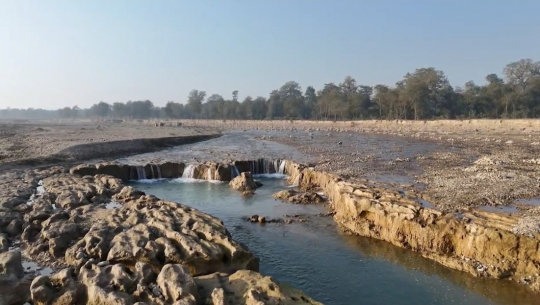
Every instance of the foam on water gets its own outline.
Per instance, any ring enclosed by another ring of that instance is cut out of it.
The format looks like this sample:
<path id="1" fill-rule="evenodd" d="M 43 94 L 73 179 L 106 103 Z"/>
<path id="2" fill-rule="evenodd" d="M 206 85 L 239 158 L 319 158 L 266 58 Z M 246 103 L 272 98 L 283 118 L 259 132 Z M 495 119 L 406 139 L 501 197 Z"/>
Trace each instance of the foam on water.
<path id="1" fill-rule="evenodd" d="M 277 173 L 272 173 L 270 174 L 257 174 L 252 176 L 255 178 L 270 178 L 285 179 L 289 177 L 288 175 Z"/>
<path id="2" fill-rule="evenodd" d="M 159 178 L 161 179 L 147 179 L 133 180 L 131 181 L 135 181 L 139 183 L 150 184 L 163 182 L 163 181 L 168 179 L 163 178 Z"/>
<path id="3" fill-rule="evenodd" d="M 209 180 L 190 178 L 174 178 L 176 179 L 171 179 L 166 182 L 173 184 L 197 183 L 205 183 L 220 184 L 225 183 L 225 182 L 217 180 Z M 167 179 L 163 179 L 161 180 L 165 180 Z M 135 182 L 139 182 L 141 181 L 137 181 Z"/>

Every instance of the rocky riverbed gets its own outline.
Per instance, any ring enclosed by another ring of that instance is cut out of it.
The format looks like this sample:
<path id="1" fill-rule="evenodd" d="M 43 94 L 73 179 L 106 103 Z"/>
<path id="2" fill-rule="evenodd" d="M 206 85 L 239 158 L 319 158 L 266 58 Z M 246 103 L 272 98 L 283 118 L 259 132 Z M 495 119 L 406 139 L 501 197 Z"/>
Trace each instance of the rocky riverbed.
<path id="1" fill-rule="evenodd" d="M 0 257 L 3 304 L 21 304 L 29 300 L 35 304 L 158 304 L 266 304 L 317 304 L 313 300 L 296 290 L 281 285 L 272 279 L 258 274 L 258 260 L 249 250 L 234 241 L 219 219 L 184 205 L 159 199 L 123 185 L 122 180 L 109 175 L 76 175 L 61 166 L 44 170 L 13 171 L 3 174 L 0 230 L 3 252 Z M 25 273 L 22 266 L 23 255 L 26 259 L 54 269 L 52 276 Z M 12 289 L 19 291 L 15 296 L 11 294 Z"/>
<path id="2" fill-rule="evenodd" d="M 105 134 L 102 126 L 81 127 L 77 125 L 52 128 L 48 125 L 24 124 L 20 129 L 8 124 L 2 126 L 2 154 L 0 180 L 0 258 L 2 287 L 21 291 L 10 299 L 0 291 L 6 304 L 21 304 L 30 299 L 36 304 L 98 303 L 227 304 L 315 302 L 300 292 L 282 285 L 257 273 L 257 260 L 250 251 L 233 240 L 220 220 L 191 208 L 144 194 L 123 184 L 130 179 L 141 179 L 182 176 L 190 164 L 200 164 L 189 169 L 198 178 L 230 181 L 239 172 L 263 173 L 274 164 L 270 160 L 291 158 L 305 165 L 289 163 L 289 174 L 295 174 L 290 182 L 309 190 L 314 187 L 324 191 L 331 203 L 332 214 L 337 223 L 350 233 L 377 238 L 414 251 L 449 267 L 481 276 L 512 279 L 538 290 L 540 212 L 536 198 L 540 195 L 540 149 L 536 122 L 481 121 L 440 123 L 422 122 L 415 123 L 389 122 L 347 123 L 221 122 L 190 121 L 182 123 L 189 128 L 175 126 L 157 127 L 148 122 L 130 123 L 136 126 L 109 126 L 112 136 L 96 142 L 93 138 Z M 60 165 L 98 158 L 110 159 L 139 152 L 156 151 L 170 145 L 187 143 L 183 135 L 192 135 L 188 142 L 211 139 L 221 132 L 225 135 L 201 145 L 193 144 L 176 147 L 160 152 L 121 159 L 122 164 L 106 163 L 95 166 L 96 160 L 77 167 Z M 25 260 L 53 269 L 52 276 L 26 271 L 21 267 Z M 176 278 L 174 286 L 163 279 Z M 253 162 L 237 161 L 268 158 Z M 294 194 L 299 200 L 308 195 Z"/>

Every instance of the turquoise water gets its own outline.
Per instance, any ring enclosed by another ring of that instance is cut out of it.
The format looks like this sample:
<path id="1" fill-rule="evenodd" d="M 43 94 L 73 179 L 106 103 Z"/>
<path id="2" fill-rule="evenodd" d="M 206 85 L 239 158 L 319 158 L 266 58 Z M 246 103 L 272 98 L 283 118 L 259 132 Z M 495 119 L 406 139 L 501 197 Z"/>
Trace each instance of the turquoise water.
<path id="1" fill-rule="evenodd" d="M 470 275 L 443 267 L 414 253 L 377 240 L 341 234 L 331 218 L 315 216 L 320 213 L 327 213 L 323 205 L 296 205 L 273 200 L 271 194 L 288 187 L 283 178 L 260 178 L 264 186 L 259 189 L 253 197 L 245 198 L 225 183 L 176 179 L 155 181 L 131 182 L 132 186 L 163 199 L 180 202 L 220 218 L 236 240 L 246 245 L 260 260 L 260 272 L 302 290 L 315 299 L 326 304 L 361 304 L 365 305 L 386 304 L 398 305 L 403 304 L 538 304 L 538 294 L 534 294 L 527 288 L 508 281 L 501 281 L 476 278 Z M 307 223 L 280 224 L 276 223 L 263 224 L 249 223 L 244 219 L 254 214 L 274 218 L 281 217 L 285 214 L 311 215 Z"/>

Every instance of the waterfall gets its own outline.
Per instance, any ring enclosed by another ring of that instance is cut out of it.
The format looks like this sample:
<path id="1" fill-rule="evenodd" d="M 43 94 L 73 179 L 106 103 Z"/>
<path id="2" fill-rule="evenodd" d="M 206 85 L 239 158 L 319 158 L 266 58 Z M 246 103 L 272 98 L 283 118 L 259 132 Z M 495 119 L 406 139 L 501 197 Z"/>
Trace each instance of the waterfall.
<path id="1" fill-rule="evenodd" d="M 142 166 L 138 166 L 136 167 L 137 173 L 137 179 L 140 180 L 146 179 L 146 175 L 145 168 Z"/>
<path id="2" fill-rule="evenodd" d="M 160 179 L 162 178 L 161 169 L 160 171 L 160 166 L 158 165 L 156 165 L 157 178 Z"/>
<path id="3" fill-rule="evenodd" d="M 234 165 L 232 165 L 231 168 L 231 178 L 234 178 L 240 175 L 238 168 Z"/>
<path id="4" fill-rule="evenodd" d="M 214 180 L 212 176 L 212 171 L 211 167 L 208 167 L 207 172 L 207 180 L 212 181 L 210 180 Z"/>
<path id="5" fill-rule="evenodd" d="M 194 164 L 190 164 L 186 166 L 183 173 L 182 178 L 194 178 L 194 174 L 195 168 L 196 166 Z"/>
<path id="6" fill-rule="evenodd" d="M 152 175 L 152 179 L 160 179 L 162 178 L 160 169 L 159 165 L 155 164 L 150 164 L 151 171 Z M 155 166 L 155 171 L 154 169 Z"/>
<path id="7" fill-rule="evenodd" d="M 274 173 L 278 173 L 279 171 L 280 164 L 280 160 L 274 160 L 273 163 L 273 167 Z"/>
<path id="8" fill-rule="evenodd" d="M 271 162 L 267 161 L 269 160 L 263 159 L 264 169 L 265 173 L 270 174 L 271 172 L 271 170 L 270 166 Z"/>
<path id="9" fill-rule="evenodd" d="M 284 160 L 281 160 L 281 164 L 280 162 L 278 173 L 281 174 L 285 174 L 285 170 L 286 162 L 288 161 Z"/>

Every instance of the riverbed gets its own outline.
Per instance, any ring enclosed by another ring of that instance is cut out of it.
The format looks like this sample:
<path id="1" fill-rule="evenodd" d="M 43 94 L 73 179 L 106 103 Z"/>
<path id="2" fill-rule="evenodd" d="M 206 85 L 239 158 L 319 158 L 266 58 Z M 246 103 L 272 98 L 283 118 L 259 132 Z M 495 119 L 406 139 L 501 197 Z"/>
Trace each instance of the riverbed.
<path id="1" fill-rule="evenodd" d="M 413 252 L 376 240 L 342 234 L 330 217 L 320 217 L 328 211 L 323 205 L 296 205 L 274 200 L 270 195 L 289 186 L 281 175 L 257 177 L 264 185 L 251 197 L 243 197 L 225 183 L 189 179 L 153 180 L 131 182 L 134 187 L 160 198 L 185 204 L 222 219 L 235 240 L 244 244 L 260 259 L 260 271 L 294 287 L 301 289 L 318 301 L 329 304 L 537 304 L 537 296 L 527 288 L 509 281 L 477 278 L 465 273 L 451 270 L 424 258 Z M 294 218 L 305 218 L 307 222 L 257 224 L 245 220 L 254 213 L 272 219 L 287 216 Z"/>

